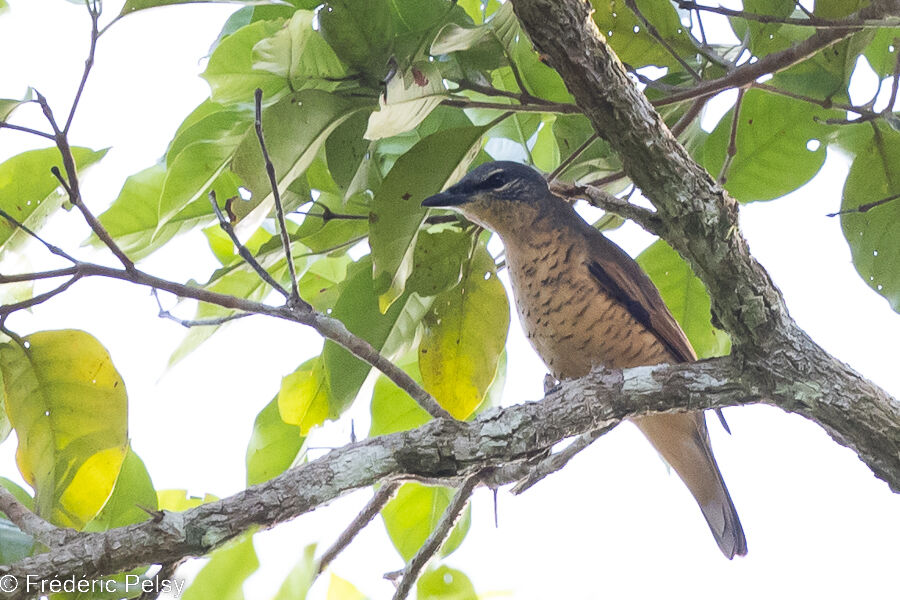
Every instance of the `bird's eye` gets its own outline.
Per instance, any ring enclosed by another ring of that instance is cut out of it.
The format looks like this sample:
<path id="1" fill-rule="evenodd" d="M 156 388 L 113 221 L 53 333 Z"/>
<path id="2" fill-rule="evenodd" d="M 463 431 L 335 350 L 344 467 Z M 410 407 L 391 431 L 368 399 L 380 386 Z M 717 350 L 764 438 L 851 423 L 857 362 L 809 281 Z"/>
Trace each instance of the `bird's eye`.
<path id="1" fill-rule="evenodd" d="M 507 183 L 507 178 L 503 172 L 495 172 L 484 181 L 484 186 L 488 188 L 496 189 L 501 187 Z"/>

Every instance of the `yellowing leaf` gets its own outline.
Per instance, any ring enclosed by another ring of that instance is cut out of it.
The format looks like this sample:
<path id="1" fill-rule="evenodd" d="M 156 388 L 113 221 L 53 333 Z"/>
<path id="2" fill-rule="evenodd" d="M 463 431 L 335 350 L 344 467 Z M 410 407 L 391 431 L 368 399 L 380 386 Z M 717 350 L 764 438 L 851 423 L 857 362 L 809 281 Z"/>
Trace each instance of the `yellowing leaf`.
<path id="1" fill-rule="evenodd" d="M 320 424 L 327 418 L 329 410 L 329 397 L 330 393 L 321 358 L 317 357 L 303 363 L 297 370 L 283 378 L 278 398 L 278 407 L 283 421 L 288 424 L 300 426 L 300 435 L 306 435 L 313 426 Z"/>
<path id="2" fill-rule="evenodd" d="M 446 97 L 447 91 L 444 87 L 440 71 L 435 63 L 422 61 L 412 65 L 409 70 L 396 74 L 388 83 L 385 93 L 379 100 L 380 109 L 370 115 L 367 129 L 364 135 L 365 139 L 374 140 L 385 138 L 411 130 L 424 120 Z"/>
<path id="3" fill-rule="evenodd" d="M 431 487 L 416 483 L 406 483 L 400 487 L 395 497 L 382 509 L 381 514 L 392 543 L 403 558 L 407 561 L 412 558 L 426 540 L 439 522 L 455 491 L 445 487 Z M 442 556 L 446 556 L 458 548 L 468 532 L 471 520 L 471 508 L 467 507 L 440 551 Z"/>
<path id="4" fill-rule="evenodd" d="M 509 307 L 504 288 L 495 274 L 493 260 L 483 247 L 479 247 L 470 265 L 467 277 L 457 286 L 437 297 L 424 320 L 425 333 L 419 348 L 419 365 L 425 387 L 445 409 L 458 419 L 468 418 L 482 402 L 497 370 L 497 364 L 505 345 L 509 322 Z"/>
<path id="5" fill-rule="evenodd" d="M 9 416 L 18 438 L 17 462 L 23 476 L 35 490 L 35 508 L 38 514 L 60 525 L 80 528 L 101 510 L 111 493 L 127 450 L 127 399 L 125 387 L 107 352 L 97 340 L 85 332 L 73 330 L 37 332 L 25 338 L 25 348 L 13 342 L 0 346 L 0 366 Z"/>
<path id="6" fill-rule="evenodd" d="M 350 582 L 332 573 L 329 583 L 326 600 L 365 600 L 366 596 L 362 593 Z"/>
<path id="7" fill-rule="evenodd" d="M 215 495 L 207 494 L 202 497 L 188 496 L 186 490 L 182 489 L 170 489 L 166 490 L 159 490 L 157 493 L 157 498 L 159 510 L 164 510 L 176 512 L 181 512 L 200 505 L 217 500 Z"/>

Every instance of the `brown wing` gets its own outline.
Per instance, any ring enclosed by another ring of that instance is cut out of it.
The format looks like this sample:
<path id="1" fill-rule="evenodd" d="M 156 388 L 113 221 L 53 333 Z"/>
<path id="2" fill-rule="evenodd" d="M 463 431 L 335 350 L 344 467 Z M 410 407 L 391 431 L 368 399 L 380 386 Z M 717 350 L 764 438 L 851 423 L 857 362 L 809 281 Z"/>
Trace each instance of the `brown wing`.
<path id="1" fill-rule="evenodd" d="M 697 356 L 683 331 L 668 309 L 661 297 L 659 291 L 639 265 L 624 251 L 598 231 L 588 226 L 592 260 L 588 266 L 591 273 L 610 295 L 618 300 L 634 318 L 656 336 L 667 348 L 678 362 L 691 362 L 697 360 Z"/>

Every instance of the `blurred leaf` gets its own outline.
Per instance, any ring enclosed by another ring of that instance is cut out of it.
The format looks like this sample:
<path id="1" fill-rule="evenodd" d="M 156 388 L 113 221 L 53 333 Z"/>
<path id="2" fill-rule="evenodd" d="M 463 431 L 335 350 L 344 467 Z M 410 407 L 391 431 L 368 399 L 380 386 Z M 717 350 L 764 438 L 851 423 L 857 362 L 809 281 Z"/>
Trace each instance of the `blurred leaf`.
<path id="1" fill-rule="evenodd" d="M 561 159 L 560 150 L 553 132 L 553 123 L 556 117 L 551 115 L 543 118 L 540 128 L 537 133 L 537 137 L 531 152 L 532 159 L 536 168 L 545 172 L 551 172 L 559 166 Z"/>
<path id="2" fill-rule="evenodd" d="M 385 350 L 391 336 L 409 342 L 414 339 L 415 329 L 428 307 L 422 300 L 412 294 L 404 294 L 384 315 L 380 312 L 372 278 L 372 263 L 369 255 L 350 267 L 339 297 L 330 316 L 340 321 L 353 333 L 369 342 L 376 350 L 389 354 L 401 353 L 403 348 L 398 345 L 389 353 Z M 344 348 L 329 340 L 324 344 L 323 357 L 333 404 L 330 411 L 332 417 L 339 415 L 355 398 L 370 370 L 370 365 L 358 359 Z"/>
<path id="3" fill-rule="evenodd" d="M 290 572 L 280 587 L 273 600 L 305 600 L 310 588 L 315 580 L 317 575 L 317 563 L 315 557 L 316 544 L 311 544 L 305 548 L 300 559 Z"/>
<path id="4" fill-rule="evenodd" d="M 689 265 L 668 244 L 659 239 L 637 256 L 637 262 L 650 277 L 659 290 L 667 306 L 686 334 L 699 359 L 727 355 L 730 350 L 730 339 L 727 333 L 714 327 L 711 323 L 710 300 L 704 285 L 693 273 Z"/>
<path id="5" fill-rule="evenodd" d="M 849 244 L 855 268 L 866 283 L 885 298 L 896 312 L 900 312 L 900 238 L 897 234 L 897 225 L 900 221 L 900 199 L 883 201 L 900 193 L 900 133 L 883 127 L 876 130 L 866 127 L 869 132 L 868 142 L 859 144 L 843 189 L 841 223 L 842 231 Z M 882 203 L 862 212 L 854 209 L 882 201 Z"/>
<path id="6" fill-rule="evenodd" d="M 283 0 L 126 0 L 120 15 L 125 15 L 137 11 L 162 6 L 181 4 L 211 2 L 228 2 L 248 5 L 267 4 L 289 4 Z"/>
<path id="7" fill-rule="evenodd" d="M 226 108 L 208 101 L 202 104 L 189 115 L 181 125 L 169 145 L 165 161 L 167 166 L 171 169 L 177 157 L 187 148 L 193 144 L 206 142 L 211 143 L 219 143 L 242 137 L 249 129 L 253 121 L 253 113 L 245 108 Z"/>
<path id="8" fill-rule="evenodd" d="M 28 509 L 33 511 L 34 507 L 34 501 L 30 494 L 23 488 L 16 483 L 9 479 L 4 477 L 0 477 L 0 484 L 5 488 L 12 493 L 12 495 Z M 5 517 L 7 516 L 0 511 L 0 516 Z"/>
<path id="9" fill-rule="evenodd" d="M 741 18 L 731 18 L 729 20 L 736 37 L 740 40 L 747 40 L 750 51 L 756 56 L 760 57 L 770 53 L 782 50 L 790 46 L 790 41 L 778 33 L 783 26 L 779 23 L 763 23 Z M 777 19 L 792 16 L 796 4 L 779 0 L 743 0 L 743 10 L 754 14 L 771 16 Z"/>
<path id="10" fill-rule="evenodd" d="M 428 422 L 431 417 L 421 406 L 404 391 L 384 375 L 380 375 L 377 379 L 374 386 L 371 404 L 371 424 L 368 436 L 373 437 L 413 429 Z M 421 376 L 418 369 L 418 365 L 414 360 L 410 362 L 401 362 L 399 366 L 421 385 Z"/>
<path id="11" fill-rule="evenodd" d="M 323 37 L 341 59 L 352 66 L 365 72 L 375 81 L 381 81 L 387 73 L 393 35 L 393 27 L 388 3 L 381 0 L 329 0 L 319 14 L 320 26 Z"/>
<path id="12" fill-rule="evenodd" d="M 177 135 L 169 149 L 165 179 L 157 204 L 158 218 L 157 231 L 184 210 L 191 202 L 202 200 L 208 205 L 207 191 L 225 170 L 236 150 L 245 138 L 255 139 L 250 128 L 250 121 L 246 112 L 225 110 L 207 115 Z"/>
<path id="13" fill-rule="evenodd" d="M 305 438 L 301 435 L 299 427 L 284 422 L 279 412 L 278 396 L 268 403 L 256 417 L 246 454 L 247 484 L 249 486 L 264 482 L 280 474 L 290 467 L 303 445 Z"/>
<path id="14" fill-rule="evenodd" d="M 412 273 L 406 283 L 406 288 L 423 296 L 435 296 L 458 284 L 462 276 L 464 264 L 467 260 L 471 246 L 471 236 L 459 231 L 445 229 L 438 232 L 421 231 L 418 235 L 414 252 Z"/>
<path id="15" fill-rule="evenodd" d="M 253 49 L 259 42 L 275 35 L 284 26 L 281 18 L 270 21 L 257 21 L 245 26 L 222 40 L 212 54 L 202 75 L 210 85 L 212 101 L 223 104 L 239 104 L 243 103 L 252 105 L 256 88 L 262 88 L 264 102 L 271 103 L 288 93 L 287 80 L 270 72 L 254 69 Z"/>
<path id="16" fill-rule="evenodd" d="M 8 520 L 4 518 L 0 518 L 0 564 L 9 565 L 13 564 L 18 561 L 31 555 L 35 543 L 32 537 L 22 532 L 18 527 Z"/>
<path id="17" fill-rule="evenodd" d="M 304 90 L 265 109 L 261 115 L 266 144 L 277 178 L 279 190 L 283 196 L 289 185 L 307 169 L 330 134 L 342 123 L 358 111 L 367 109 L 368 100 L 362 99 L 344 99 L 319 90 Z M 240 176 L 245 186 L 251 191 L 255 214 L 260 220 L 274 207 L 274 200 L 258 140 L 255 135 L 248 135 L 236 150 L 231 169 Z M 249 216 L 244 219 L 253 224 L 253 219 Z"/>
<path id="18" fill-rule="evenodd" d="M 621 170 L 621 164 L 618 158 L 609 148 L 605 141 L 598 138 L 593 141 L 558 177 L 561 181 L 570 182 L 585 180 L 592 180 Z M 586 142 L 594 133 L 593 127 L 589 120 L 582 115 L 556 115 L 552 127 L 561 160 L 565 160 Z M 621 189 L 605 189 L 611 193 L 616 193 L 629 183 L 624 177 L 616 186 L 623 185 Z"/>
<path id="19" fill-rule="evenodd" d="M 355 586 L 348 581 L 332 573 L 330 579 L 327 593 L 326 600 L 366 600 L 366 596 L 359 591 Z"/>
<path id="20" fill-rule="evenodd" d="M 442 487 L 431 487 L 416 483 L 405 483 L 399 489 L 397 493 L 384 507 L 381 512 L 387 531 L 392 543 L 404 560 L 408 562 L 416 553 L 437 525 L 455 493 L 453 489 Z M 467 506 L 440 551 L 440 556 L 447 556 L 459 547 L 466 535 L 471 523 L 471 507 Z"/>
<path id="21" fill-rule="evenodd" d="M 324 422 L 329 415 L 329 410 L 332 404 L 331 395 L 322 357 L 318 356 L 304 362 L 298 369 L 283 378 L 277 400 L 279 415 L 285 424 L 299 427 L 299 435 L 306 436 L 311 428 Z"/>
<path id="22" fill-rule="evenodd" d="M 109 498 L 127 451 L 127 399 L 125 387 L 108 354 L 96 339 L 84 332 L 72 330 L 37 332 L 26 337 L 26 350 L 12 341 L 0 347 L 0 360 L 9 416 L 18 436 L 17 462 L 23 476 L 35 490 L 35 507 L 37 514 L 59 525 L 80 528 L 100 511 Z"/>
<path id="23" fill-rule="evenodd" d="M 432 110 L 438 106 L 447 95 L 438 66 L 434 62 L 420 61 L 413 64 L 409 69 L 398 72 L 388 81 L 385 92 L 379 99 L 379 109 L 370 115 L 364 139 L 375 140 L 388 137 L 411 130 L 424 120 Z"/>
<path id="24" fill-rule="evenodd" d="M 217 500 L 217 497 L 207 493 L 204 497 L 193 496 L 189 496 L 186 490 L 182 489 L 167 489 L 157 491 L 157 503 L 160 510 L 175 512 L 181 512 Z"/>
<path id="25" fill-rule="evenodd" d="M 24 98 L 20 100 L 8 99 L 0 99 L 0 122 L 5 122 L 12 113 L 19 107 L 32 101 L 33 96 L 33 92 L 31 88 L 29 88 Z M 0 15 L 3 11 L 3 4 L 0 4 Z"/>
<path id="26" fill-rule="evenodd" d="M 600 32 L 605 35 L 618 57 L 624 62 L 636 68 L 652 65 L 683 69 L 667 50 L 649 34 L 644 26 L 627 6 L 625 0 L 591 0 L 594 11 L 592 16 Z M 692 57 L 696 52 L 671 2 L 659 2 L 655 0 L 637 0 L 636 4 L 642 13 L 655 27 L 663 39 L 683 57 Z"/>
<path id="27" fill-rule="evenodd" d="M 314 252 L 327 252 L 355 239 L 365 236 L 369 228 L 368 218 L 369 208 L 363 196 L 353 197 L 344 205 L 342 196 L 329 193 L 320 193 L 315 203 L 306 208 L 307 215 L 296 233 L 296 238 Z M 352 216 L 363 218 L 325 218 L 329 213 Z"/>
<path id="28" fill-rule="evenodd" d="M 325 312 L 329 309 L 333 308 L 340 294 L 339 284 L 346 278 L 347 267 L 352 263 L 351 259 L 345 255 L 323 257 L 311 263 L 307 272 L 299 279 L 298 284 L 301 297 L 308 302 L 318 311 Z"/>
<path id="29" fill-rule="evenodd" d="M 865 56 L 870 65 L 879 77 L 883 78 L 892 75 L 897 59 L 897 55 L 900 37 L 900 33 L 897 29 L 891 28 L 879 28 L 876 32 L 874 37 L 864 51 Z"/>
<path id="30" fill-rule="evenodd" d="M 196 227 L 214 219 L 207 192 L 201 195 L 160 226 L 158 208 L 166 176 L 165 168 L 159 164 L 130 176 L 110 208 L 99 216 L 100 221 L 120 247 L 132 260 L 141 260 L 160 248 L 177 235 L 191 231 Z M 241 181 L 231 172 L 224 172 L 216 178 L 208 188 L 215 191 L 217 198 L 224 199 L 236 195 Z M 93 234 L 88 242 L 99 247 L 103 243 Z"/>
<path id="31" fill-rule="evenodd" d="M 147 470 L 142 460 L 129 448 L 124 460 L 111 495 L 101 512 L 86 525 L 85 531 L 103 531 L 144 521 L 150 518 L 148 511 L 153 511 L 158 509 L 157 494 Z"/>
<path id="32" fill-rule="evenodd" d="M 259 561 L 253 546 L 252 532 L 242 536 L 211 553 L 207 562 L 181 596 L 182 600 L 244 600 L 243 585 L 247 578 L 259 568 Z"/>
<path id="33" fill-rule="evenodd" d="M 64 172 L 61 157 L 58 150 L 54 147 L 44 149 L 27 151 L 12 157 L 0 164 L 0 208 L 33 231 L 39 231 L 51 214 L 61 207 L 68 198 L 62 191 L 59 182 L 51 173 L 51 168 L 55 166 Z M 22 231 L 5 219 L 0 217 L 0 253 L 17 247 L 29 237 Z M 106 154 L 106 150 L 95 151 L 80 147 L 72 147 L 71 151 L 80 174 L 88 167 L 101 159 Z"/>
<path id="34" fill-rule="evenodd" d="M 315 15 L 314 11 L 297 10 L 285 27 L 274 35 L 258 42 L 253 48 L 253 69 L 260 71 L 266 71 L 286 79 L 293 91 L 310 88 L 331 90 L 338 86 L 336 82 L 327 80 L 344 76 L 345 68 L 329 45 L 313 27 Z"/>
<path id="35" fill-rule="evenodd" d="M 411 270 L 415 237 L 428 211 L 420 203 L 427 197 L 442 190 L 462 176 L 480 147 L 480 141 L 486 126 L 443 130 L 425 138 L 397 160 L 375 196 L 370 219 L 370 243 L 375 263 L 376 293 L 380 294 L 379 305 L 384 312 L 402 293 Z"/>
<path id="36" fill-rule="evenodd" d="M 363 137 L 367 125 L 368 117 L 363 113 L 357 113 L 340 125 L 329 137 L 325 145 L 328 168 L 339 188 L 346 193 L 365 156 L 368 151 L 370 143 Z"/>
<path id="37" fill-rule="evenodd" d="M 496 372 L 498 360 L 505 346 L 509 325 L 509 307 L 504 287 L 497 277 L 493 260 L 485 248 L 479 246 L 470 265 L 467 265 L 468 274 L 460 284 L 437 297 L 423 320 L 425 333 L 419 348 L 419 364 L 425 389 L 454 417 L 461 420 L 469 417 L 482 402 Z"/>
<path id="38" fill-rule="evenodd" d="M 434 569 L 426 571 L 417 582 L 417 600 L 477 600 L 478 596 L 470 579 L 462 571 L 442 565 Z"/>
<path id="39" fill-rule="evenodd" d="M 737 151 L 727 172 L 726 189 L 740 202 L 769 200 L 783 196 L 806 183 L 818 172 L 825 160 L 825 139 L 832 127 L 816 122 L 817 117 L 837 115 L 835 111 L 824 111 L 805 102 L 757 90 L 750 90 L 744 95 L 740 110 L 736 138 Z M 724 163 L 730 141 L 733 117 L 733 108 L 721 120 L 706 142 L 702 154 L 702 164 L 714 177 L 718 176 Z M 814 148 L 807 145 L 813 141 L 818 142 Z"/>

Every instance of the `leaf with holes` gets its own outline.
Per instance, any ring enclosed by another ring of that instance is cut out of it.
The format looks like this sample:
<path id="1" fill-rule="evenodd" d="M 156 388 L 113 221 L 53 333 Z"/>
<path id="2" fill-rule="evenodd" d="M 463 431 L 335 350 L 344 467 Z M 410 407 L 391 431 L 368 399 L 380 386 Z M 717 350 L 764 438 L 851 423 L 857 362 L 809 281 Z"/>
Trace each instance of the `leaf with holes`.
<path id="1" fill-rule="evenodd" d="M 835 111 L 826 111 L 804 102 L 758 90 L 748 90 L 741 103 L 735 139 L 737 150 L 726 173 L 725 187 L 734 198 L 741 202 L 769 200 L 783 196 L 806 183 L 818 172 L 825 160 L 825 139 L 834 128 L 816 120 L 840 115 Z M 718 177 L 725 163 L 731 138 L 733 109 L 724 116 L 710 135 L 702 149 L 702 164 L 714 177 Z"/>
<path id="2" fill-rule="evenodd" d="M 103 508 L 112 491 L 127 451 L 127 398 L 124 384 L 107 352 L 97 340 L 85 332 L 73 330 L 35 332 L 24 339 L 26 349 L 11 341 L 0 348 L 0 361 L 9 417 L 18 437 L 17 462 L 24 479 L 35 489 L 35 511 L 42 517 L 62 526 L 81 528 Z"/>
<path id="3" fill-rule="evenodd" d="M 505 345 L 509 324 L 509 307 L 504 287 L 496 276 L 494 263 L 488 251 L 479 245 L 472 261 L 467 267 L 468 273 L 460 284 L 438 296 L 424 319 L 425 333 L 419 348 L 419 364 L 425 388 L 440 404 L 457 419 L 467 419 L 483 401 L 497 370 L 497 364 Z"/>
<path id="4" fill-rule="evenodd" d="M 900 312 L 900 238 L 897 234 L 897 225 L 900 219 L 900 133 L 879 125 L 877 134 L 870 133 L 868 142 L 859 144 L 844 187 L 841 208 L 841 228 L 850 247 L 854 266 L 864 281 L 879 294 L 885 297 L 895 311 Z"/>

